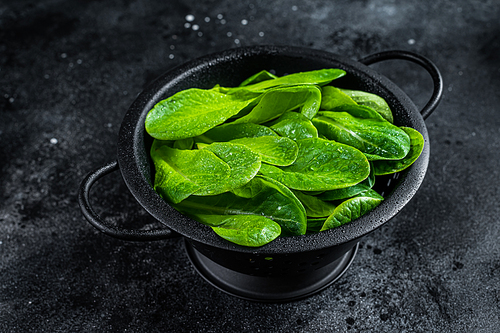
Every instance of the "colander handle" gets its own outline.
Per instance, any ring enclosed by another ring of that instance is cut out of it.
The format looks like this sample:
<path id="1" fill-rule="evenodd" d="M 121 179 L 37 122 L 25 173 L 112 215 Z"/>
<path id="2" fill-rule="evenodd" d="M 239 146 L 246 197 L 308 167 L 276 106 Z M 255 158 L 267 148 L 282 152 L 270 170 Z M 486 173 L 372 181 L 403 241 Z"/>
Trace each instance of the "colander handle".
<path id="1" fill-rule="evenodd" d="M 392 60 L 399 59 L 411 61 L 421 66 L 428 71 L 433 81 L 434 87 L 433 93 L 430 99 L 420 112 L 423 118 L 426 119 L 435 109 L 438 105 L 441 99 L 444 85 L 442 76 L 436 65 L 431 61 L 425 57 L 412 52 L 400 50 L 394 50 L 390 51 L 386 51 L 367 56 L 357 61 L 367 65 L 373 64 L 385 60 Z"/>
<path id="2" fill-rule="evenodd" d="M 84 179 L 81 184 L 79 191 L 78 199 L 81 210 L 87 220 L 95 227 L 102 232 L 110 236 L 124 240 L 139 241 L 148 241 L 166 239 L 180 236 L 180 235 L 166 228 L 151 230 L 133 230 L 110 225 L 104 222 L 94 210 L 90 203 L 90 191 L 94 183 L 103 177 L 119 169 L 118 161 L 114 161 L 110 163 L 91 171 Z"/>

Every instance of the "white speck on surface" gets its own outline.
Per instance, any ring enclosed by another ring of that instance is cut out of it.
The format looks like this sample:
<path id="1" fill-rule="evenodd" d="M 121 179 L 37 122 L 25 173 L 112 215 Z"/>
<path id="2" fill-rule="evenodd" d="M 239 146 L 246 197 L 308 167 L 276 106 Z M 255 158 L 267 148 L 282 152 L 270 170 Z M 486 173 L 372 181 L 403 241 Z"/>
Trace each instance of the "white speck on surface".
<path id="1" fill-rule="evenodd" d="M 184 25 L 185 28 L 190 28 L 191 26 L 192 25 L 188 22 L 187 21 Z"/>
<path id="2" fill-rule="evenodd" d="M 201 31 L 196 34 L 200 37 L 204 36 L 203 35 L 203 33 Z"/>
<path id="3" fill-rule="evenodd" d="M 247 25 L 248 24 L 248 20 L 244 19 L 242 20 L 241 21 L 242 26 L 243 25 Z"/>
<path id="4" fill-rule="evenodd" d="M 462 76 L 464 74 L 462 73 L 464 72 L 460 71 L 459 70 L 458 75 Z"/>
<path id="5" fill-rule="evenodd" d="M 210 16 L 209 18 L 208 16 L 204 18 L 204 21 L 208 23 L 209 21 L 210 23 L 211 18 L 210 20 Z"/>
<path id="6" fill-rule="evenodd" d="M 264 36 L 264 32 L 260 31 L 262 32 L 259 32 L 259 36 L 262 37 Z"/>
<path id="7" fill-rule="evenodd" d="M 226 36 L 227 34 L 227 37 L 231 37 L 232 36 L 232 32 L 227 32 Z"/>
<path id="8" fill-rule="evenodd" d="M 219 20 L 223 18 L 223 15 L 222 14 L 218 14 L 217 17 Z"/>
<path id="9" fill-rule="evenodd" d="M 59 141 L 55 138 L 51 138 L 50 141 L 51 144 L 57 144 L 58 142 Z"/>
<path id="10" fill-rule="evenodd" d="M 221 19 L 220 22 L 222 24 L 226 24 L 226 20 L 225 19 Z"/>
<path id="11" fill-rule="evenodd" d="M 49 79 L 50 77 L 50 75 L 49 74 L 45 74 L 44 77 L 45 79 Z"/>
<path id="12" fill-rule="evenodd" d="M 66 53 L 62 53 L 61 56 L 61 58 L 65 59 L 66 57 L 67 59 L 67 54 Z"/>
<path id="13" fill-rule="evenodd" d="M 294 5 L 293 7 L 292 5 L 292 11 L 297 11 L 298 9 L 298 7 Z"/>
<path id="14" fill-rule="evenodd" d="M 234 42 L 236 44 L 240 44 L 240 40 L 239 39 L 235 39 Z"/>
<path id="15" fill-rule="evenodd" d="M 174 54 L 169 54 L 169 59 L 174 59 Z"/>
<path id="16" fill-rule="evenodd" d="M 83 59 L 77 59 L 76 63 L 80 65 L 80 63 L 81 65 L 83 61 L 81 60 Z"/>
<path id="17" fill-rule="evenodd" d="M 16 100 L 12 97 L 10 97 L 9 100 L 10 103 L 12 103 Z"/>
<path id="18" fill-rule="evenodd" d="M 414 39 L 410 39 L 407 41 L 409 45 L 411 45 L 415 44 L 415 40 Z"/>
<path id="19" fill-rule="evenodd" d="M 175 45 L 170 45 L 169 49 L 170 47 L 170 50 L 174 50 L 175 49 Z"/>
<path id="20" fill-rule="evenodd" d="M 448 88 L 448 91 L 452 92 L 451 91 L 453 90 L 453 86 L 451 84 Z"/>
<path id="21" fill-rule="evenodd" d="M 106 127 L 107 126 L 109 128 L 113 127 L 112 126 L 112 123 L 107 123 Z"/>
<path id="22" fill-rule="evenodd" d="M 185 20 L 189 22 L 193 22 L 195 18 L 194 15 L 190 14 L 189 14 L 185 16 Z"/>
<path id="23" fill-rule="evenodd" d="M 199 30 L 199 25 L 196 25 L 196 24 L 192 26 L 192 29 L 195 31 Z"/>

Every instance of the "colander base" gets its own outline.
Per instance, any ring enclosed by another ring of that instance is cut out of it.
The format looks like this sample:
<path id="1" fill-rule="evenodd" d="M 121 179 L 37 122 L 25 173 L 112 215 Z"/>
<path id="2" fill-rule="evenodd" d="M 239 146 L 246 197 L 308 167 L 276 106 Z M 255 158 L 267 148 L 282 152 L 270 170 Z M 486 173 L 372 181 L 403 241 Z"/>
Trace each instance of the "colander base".
<path id="1" fill-rule="evenodd" d="M 185 248 L 188 256 L 196 271 L 209 283 L 214 287 L 228 294 L 247 300 L 261 302 L 285 302 L 299 300 L 310 296 L 326 288 L 338 280 L 346 271 L 354 259 L 358 248 L 358 242 L 340 258 L 321 268 L 310 272 L 296 275 L 262 277 L 245 274 L 231 270 L 216 263 L 195 249 L 189 242 L 185 241 Z"/>

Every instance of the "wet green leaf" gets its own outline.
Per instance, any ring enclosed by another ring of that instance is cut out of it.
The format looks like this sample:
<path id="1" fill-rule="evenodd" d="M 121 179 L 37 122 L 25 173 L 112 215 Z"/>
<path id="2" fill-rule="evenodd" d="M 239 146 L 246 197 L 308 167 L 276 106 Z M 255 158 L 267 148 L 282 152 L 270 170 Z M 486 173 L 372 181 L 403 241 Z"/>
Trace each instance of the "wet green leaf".
<path id="1" fill-rule="evenodd" d="M 308 118 L 313 118 L 319 109 L 321 101 L 321 92 L 318 87 L 311 85 L 303 85 L 301 86 L 281 87 L 270 90 L 264 93 L 255 107 L 246 115 L 235 120 L 234 123 L 253 123 L 260 124 L 277 118 L 285 112 L 298 109 Z"/>
<path id="2" fill-rule="evenodd" d="M 324 231 L 333 228 L 337 227 L 350 222 L 364 215 L 372 210 L 376 207 L 383 201 L 383 197 L 379 195 L 373 190 L 368 190 L 360 195 L 342 202 L 326 220 L 323 225 L 320 231 Z"/>
<path id="3" fill-rule="evenodd" d="M 231 123 L 221 125 L 217 126 L 209 130 L 205 133 L 201 135 L 196 137 L 195 140 L 199 142 L 211 143 L 215 141 L 222 142 L 230 141 L 235 139 L 246 138 L 250 138 L 264 136 L 277 136 L 276 132 L 268 127 L 252 123 L 243 123 L 239 124 Z"/>
<path id="4" fill-rule="evenodd" d="M 371 108 L 380 114 L 385 119 L 391 123 L 395 122 L 394 121 L 392 112 L 387 102 L 381 97 L 375 94 L 357 90 L 340 89 L 343 93 L 347 95 L 354 101 L 359 105 L 363 105 Z"/>
<path id="5" fill-rule="evenodd" d="M 207 150 L 182 150 L 171 148 L 159 141 L 155 140 L 151 149 L 151 154 L 155 167 L 155 171 L 154 189 L 166 200 L 170 202 L 177 203 L 196 192 L 205 191 L 216 183 L 225 182 L 231 174 L 231 170 L 227 163 L 222 160 L 213 153 Z"/>
<path id="6" fill-rule="evenodd" d="M 342 188 L 354 185 L 367 178 L 370 172 L 370 166 L 368 160 L 359 150 L 343 144 L 318 138 L 296 140 L 299 147 L 299 152 L 296 160 L 292 165 L 283 167 L 277 167 L 263 163 L 260 170 L 263 175 L 275 179 L 280 182 L 293 189 L 307 191 L 318 191 Z"/>
<path id="7" fill-rule="evenodd" d="M 242 145 L 223 142 L 215 142 L 205 147 L 203 150 L 209 150 L 228 165 L 231 171 L 229 177 L 222 181 L 216 182 L 202 190 L 198 190 L 193 194 L 200 195 L 212 195 L 222 193 L 239 187 L 249 182 L 257 173 L 260 169 L 261 165 L 261 157 L 250 149 Z"/>
<path id="8" fill-rule="evenodd" d="M 343 112 L 321 111 L 313 120 L 313 124 L 317 127 L 319 133 L 323 135 L 329 139 L 349 145 L 358 149 L 366 155 L 369 160 L 392 159 L 400 159 L 407 155 L 410 148 L 410 139 L 406 132 L 383 119 L 366 118 L 356 117 L 347 112 Z"/>
<path id="9" fill-rule="evenodd" d="M 372 188 L 375 182 L 375 175 L 373 165 L 374 162 L 370 162 L 370 175 L 366 179 L 359 183 L 352 186 L 340 189 L 331 190 L 316 194 L 319 199 L 326 201 L 334 201 L 347 199 L 360 194 Z"/>
<path id="10" fill-rule="evenodd" d="M 224 220 L 217 226 L 213 226 L 212 229 L 221 237 L 229 241 L 239 245 L 251 247 L 259 247 L 269 243 L 279 236 L 281 233 L 280 225 L 270 219 L 263 216 L 251 215 L 226 215 L 220 217 Z"/>
<path id="11" fill-rule="evenodd" d="M 222 123 L 256 100 L 259 95 L 254 93 L 246 92 L 242 91 L 237 94 L 225 94 L 220 92 L 215 89 L 207 90 L 193 88 L 181 91 L 170 97 L 157 103 L 149 112 L 145 122 L 146 130 L 152 137 L 163 140 L 177 140 L 197 136 Z"/>
<path id="12" fill-rule="evenodd" d="M 345 105 L 357 105 L 357 103 L 349 96 L 343 92 L 338 88 L 331 86 L 323 86 L 322 89 L 322 93 L 321 110 L 332 110 L 337 107 Z"/>
<path id="13" fill-rule="evenodd" d="M 262 159 L 262 161 L 271 164 L 281 166 L 286 166 L 291 164 L 296 160 L 298 152 L 298 147 L 295 141 L 285 137 L 273 136 L 260 136 L 262 137 L 243 138 L 231 140 L 232 143 L 241 144 L 245 146 L 254 152 L 260 155 Z"/>
<path id="14" fill-rule="evenodd" d="M 240 85 L 240 87 L 246 86 L 264 81 L 269 80 L 276 79 L 279 77 L 265 70 L 262 70 L 262 71 L 255 74 L 243 81 Z"/>
<path id="15" fill-rule="evenodd" d="M 267 89 L 280 86 L 293 85 L 318 85 L 320 86 L 325 85 L 336 79 L 342 77 L 347 73 L 343 70 L 339 69 L 322 69 L 320 70 L 310 71 L 290 74 L 276 78 L 275 79 L 262 81 L 251 85 L 247 85 L 243 88 L 252 91 L 263 91 Z"/>
<path id="16" fill-rule="evenodd" d="M 316 128 L 309 119 L 302 114 L 297 112 L 286 112 L 270 125 L 270 128 L 280 135 L 295 140 L 310 138 L 318 138 L 318 132 Z"/>
<path id="17" fill-rule="evenodd" d="M 373 161 L 374 165 L 375 175 L 384 175 L 402 171 L 414 163 L 418 158 L 423 150 L 424 145 L 424 141 L 423 137 L 419 132 L 412 128 L 406 127 L 400 127 L 410 136 L 410 149 L 407 155 L 403 159 L 399 160 Z"/>
<path id="18" fill-rule="evenodd" d="M 255 215 L 267 217 L 280 225 L 283 236 L 300 235 L 304 234 L 306 230 L 307 224 L 305 209 L 297 198 L 287 187 L 280 183 L 262 176 L 255 176 L 251 181 L 246 184 L 242 188 L 218 195 L 202 197 L 196 196 L 192 196 L 175 205 L 174 208 L 195 219 L 202 215 Z M 243 196 L 236 195 L 235 193 L 242 194 Z"/>
<path id="19" fill-rule="evenodd" d="M 326 202 L 314 196 L 305 194 L 300 191 L 293 191 L 293 192 L 301 202 L 305 208 L 307 217 L 326 217 L 333 213 L 336 206 L 330 202 Z"/>

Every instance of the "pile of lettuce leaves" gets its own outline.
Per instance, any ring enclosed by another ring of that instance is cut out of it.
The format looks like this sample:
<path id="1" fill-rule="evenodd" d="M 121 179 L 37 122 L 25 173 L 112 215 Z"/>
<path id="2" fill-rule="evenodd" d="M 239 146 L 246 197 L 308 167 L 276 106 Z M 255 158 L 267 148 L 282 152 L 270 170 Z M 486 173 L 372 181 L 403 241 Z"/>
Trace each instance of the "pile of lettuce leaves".
<path id="1" fill-rule="evenodd" d="M 222 87 L 218 85 L 210 89 L 191 88 L 179 92 L 156 104 L 148 113 L 145 123 L 146 132 L 154 138 L 150 153 L 155 167 L 154 190 L 178 211 L 210 227 L 220 236 L 229 241 L 243 246 L 256 247 L 269 243 L 279 236 L 293 236 L 324 231 L 347 223 L 369 212 L 384 200 L 373 188 L 376 177 L 401 171 L 411 165 L 421 154 L 424 142 L 422 135 L 412 128 L 395 126 L 392 113 L 386 101 L 377 95 L 361 91 L 337 88 L 329 83 L 347 74 L 342 69 L 323 69 L 291 74 L 279 77 L 265 70 L 248 78 L 237 87 Z"/>

